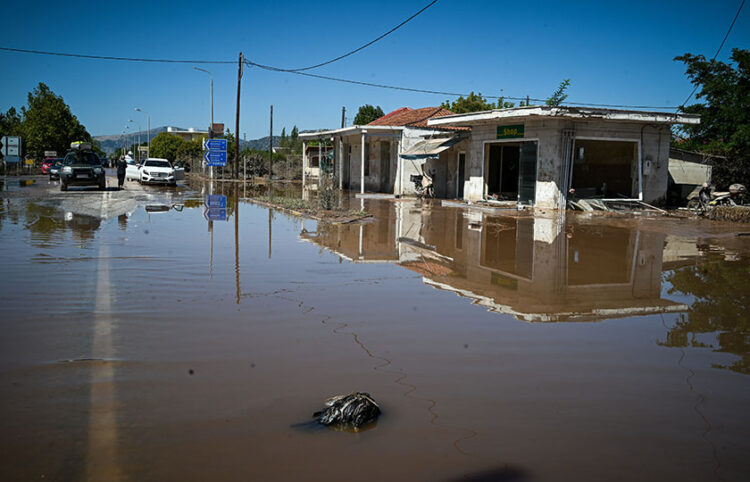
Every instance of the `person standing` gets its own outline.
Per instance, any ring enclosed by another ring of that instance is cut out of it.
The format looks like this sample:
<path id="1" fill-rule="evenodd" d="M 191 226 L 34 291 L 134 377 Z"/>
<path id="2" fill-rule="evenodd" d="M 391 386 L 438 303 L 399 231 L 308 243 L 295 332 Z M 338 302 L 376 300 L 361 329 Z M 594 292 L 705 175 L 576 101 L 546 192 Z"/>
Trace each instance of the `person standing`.
<path id="1" fill-rule="evenodd" d="M 127 165 L 123 157 L 120 157 L 117 163 L 117 171 L 118 185 L 118 189 L 122 189 L 124 183 L 126 172 Z"/>

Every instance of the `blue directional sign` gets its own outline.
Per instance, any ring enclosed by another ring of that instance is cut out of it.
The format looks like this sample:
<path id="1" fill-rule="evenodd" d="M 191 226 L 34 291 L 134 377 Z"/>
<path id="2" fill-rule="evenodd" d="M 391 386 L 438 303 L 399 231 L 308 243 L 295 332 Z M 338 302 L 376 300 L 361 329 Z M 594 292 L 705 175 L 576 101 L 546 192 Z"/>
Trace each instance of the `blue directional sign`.
<path id="1" fill-rule="evenodd" d="M 207 195 L 206 198 L 205 204 L 209 209 L 214 208 L 220 208 L 225 209 L 227 206 L 227 200 L 226 196 L 222 195 Z"/>
<path id="2" fill-rule="evenodd" d="M 227 153 L 219 151 L 206 151 L 204 154 L 204 160 L 207 166 L 226 166 L 227 160 Z"/>
<path id="3" fill-rule="evenodd" d="M 227 210 L 223 208 L 210 208 L 205 211 L 204 215 L 207 220 L 214 221 L 227 221 Z"/>
<path id="4" fill-rule="evenodd" d="M 227 152 L 227 139 L 205 139 L 204 142 L 204 150 L 213 151 L 222 151 Z"/>

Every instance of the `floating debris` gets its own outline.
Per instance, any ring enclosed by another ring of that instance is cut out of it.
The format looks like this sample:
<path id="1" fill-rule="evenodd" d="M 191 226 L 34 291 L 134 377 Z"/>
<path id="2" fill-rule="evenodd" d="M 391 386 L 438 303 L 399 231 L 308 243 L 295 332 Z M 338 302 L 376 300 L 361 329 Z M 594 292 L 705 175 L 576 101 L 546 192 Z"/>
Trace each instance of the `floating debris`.
<path id="1" fill-rule="evenodd" d="M 373 399 L 370 394 L 362 392 L 354 392 L 348 395 L 340 395 L 329 398 L 325 402 L 326 407 L 321 411 L 314 414 L 318 422 L 326 426 L 333 425 L 350 426 L 356 430 L 376 420 L 381 412 L 379 406 Z"/>

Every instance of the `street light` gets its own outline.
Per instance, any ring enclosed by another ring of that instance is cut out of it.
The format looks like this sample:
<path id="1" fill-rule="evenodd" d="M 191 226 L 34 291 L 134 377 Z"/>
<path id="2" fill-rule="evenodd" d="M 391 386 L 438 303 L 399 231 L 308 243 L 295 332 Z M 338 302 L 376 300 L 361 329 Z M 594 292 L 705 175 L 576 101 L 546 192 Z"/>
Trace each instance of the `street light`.
<path id="1" fill-rule="evenodd" d="M 141 129 L 140 124 L 131 119 L 127 122 L 132 123 L 134 123 L 138 128 L 138 143 L 136 155 L 137 162 L 140 164 L 140 143 L 141 143 L 140 139 Z"/>
<path id="2" fill-rule="evenodd" d="M 148 143 L 147 154 L 147 158 L 150 158 L 150 113 L 141 109 L 141 108 L 136 107 L 135 110 L 136 111 L 147 114 L 148 124 Z"/>
<path id="3" fill-rule="evenodd" d="M 205 69 L 193 66 L 193 68 L 198 71 L 206 73 L 210 76 L 210 95 L 211 113 L 209 131 L 208 135 L 209 139 L 213 138 L 214 113 L 213 94 L 213 77 L 211 72 Z M 209 168 L 210 177 L 213 178 L 213 167 Z M 205 170 L 205 164 L 204 167 Z"/>

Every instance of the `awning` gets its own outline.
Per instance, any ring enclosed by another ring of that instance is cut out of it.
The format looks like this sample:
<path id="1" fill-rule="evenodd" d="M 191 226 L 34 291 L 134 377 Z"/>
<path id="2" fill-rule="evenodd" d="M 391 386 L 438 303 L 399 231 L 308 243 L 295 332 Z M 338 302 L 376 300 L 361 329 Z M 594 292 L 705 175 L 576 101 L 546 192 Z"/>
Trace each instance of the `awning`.
<path id="1" fill-rule="evenodd" d="M 669 174 L 675 184 L 682 185 L 700 185 L 703 183 L 710 183 L 712 170 L 711 166 L 697 163 L 670 158 L 668 168 Z"/>
<path id="2" fill-rule="evenodd" d="M 401 154 L 401 157 L 416 159 L 437 157 L 442 152 L 450 148 L 461 140 L 458 135 L 450 138 L 441 138 L 424 140 L 416 144 Z"/>

